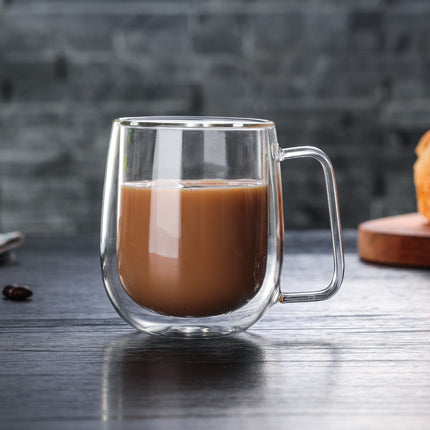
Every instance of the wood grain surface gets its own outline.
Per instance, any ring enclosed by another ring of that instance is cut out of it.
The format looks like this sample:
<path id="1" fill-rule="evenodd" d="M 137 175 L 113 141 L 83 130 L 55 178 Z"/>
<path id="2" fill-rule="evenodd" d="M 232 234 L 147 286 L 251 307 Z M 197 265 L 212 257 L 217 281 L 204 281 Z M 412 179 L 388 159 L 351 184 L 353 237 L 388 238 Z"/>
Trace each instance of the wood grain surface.
<path id="1" fill-rule="evenodd" d="M 329 301 L 304 304 L 276 305 L 248 332 L 231 338 L 202 340 L 166 340 L 137 333 L 120 319 L 111 306 L 103 289 L 100 276 L 97 237 L 28 239 L 17 254 L 18 264 L 0 267 L 0 286 L 12 282 L 28 283 L 35 290 L 32 299 L 23 303 L 0 300 L 0 429 L 6 429 L 276 429 L 430 429 L 430 271 L 373 266 L 361 262 L 356 252 L 356 232 L 347 232 L 345 241 L 347 253 L 345 282 L 339 293 Z M 282 289 L 318 289 L 329 281 L 332 268 L 328 232 L 288 234 Z"/>
<path id="2" fill-rule="evenodd" d="M 408 214 L 388 217 L 371 220 L 360 224 L 358 231 L 358 249 L 360 257 L 367 261 L 398 266 L 430 267 L 430 222 L 422 215 L 418 213 Z"/>

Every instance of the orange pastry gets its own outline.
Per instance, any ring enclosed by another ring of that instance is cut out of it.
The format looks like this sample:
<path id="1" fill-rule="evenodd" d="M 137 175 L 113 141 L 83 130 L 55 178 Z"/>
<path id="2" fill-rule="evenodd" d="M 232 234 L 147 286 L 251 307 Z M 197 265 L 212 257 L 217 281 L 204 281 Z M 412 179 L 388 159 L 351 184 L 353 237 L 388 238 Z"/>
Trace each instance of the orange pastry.
<path id="1" fill-rule="evenodd" d="M 430 130 L 423 135 L 418 144 L 415 151 L 418 158 L 414 165 L 414 179 L 417 197 L 418 211 L 430 220 Z"/>

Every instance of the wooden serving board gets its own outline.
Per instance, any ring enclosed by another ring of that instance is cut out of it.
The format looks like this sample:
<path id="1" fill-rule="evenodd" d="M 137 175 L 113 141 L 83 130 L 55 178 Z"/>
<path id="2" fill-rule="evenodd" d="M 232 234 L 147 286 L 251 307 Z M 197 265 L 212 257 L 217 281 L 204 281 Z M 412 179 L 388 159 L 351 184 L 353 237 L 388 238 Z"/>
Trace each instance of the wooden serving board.
<path id="1" fill-rule="evenodd" d="M 422 267 L 430 268 L 430 222 L 422 215 L 418 213 L 409 214 L 389 217 L 372 220 L 360 224 L 358 232 L 358 251 L 361 258 L 366 261 L 383 264 L 399 266 Z"/>

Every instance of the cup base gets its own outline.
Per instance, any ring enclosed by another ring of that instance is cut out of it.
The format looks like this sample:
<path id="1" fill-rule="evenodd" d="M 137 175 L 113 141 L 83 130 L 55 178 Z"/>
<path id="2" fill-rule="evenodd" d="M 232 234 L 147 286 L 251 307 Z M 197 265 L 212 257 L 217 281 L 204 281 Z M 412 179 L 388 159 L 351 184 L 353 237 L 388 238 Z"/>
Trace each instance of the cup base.
<path id="1" fill-rule="evenodd" d="M 155 335 L 176 338 L 190 338 L 223 337 L 232 335 L 243 331 L 244 330 L 238 327 L 227 328 L 223 326 L 202 326 L 194 325 L 182 326 L 175 325 L 171 326 L 160 326 L 145 328 L 144 331 L 150 334 Z"/>

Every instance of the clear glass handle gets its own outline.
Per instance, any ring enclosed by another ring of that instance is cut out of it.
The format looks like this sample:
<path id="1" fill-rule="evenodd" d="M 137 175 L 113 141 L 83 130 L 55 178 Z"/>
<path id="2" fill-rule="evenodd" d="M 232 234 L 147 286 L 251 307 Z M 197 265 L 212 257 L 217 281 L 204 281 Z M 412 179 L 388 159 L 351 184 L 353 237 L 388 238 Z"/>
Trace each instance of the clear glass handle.
<path id="1" fill-rule="evenodd" d="M 336 293 L 342 284 L 344 273 L 344 257 L 341 230 L 339 211 L 337 194 L 334 171 L 330 160 L 324 152 L 315 147 L 304 146 L 282 149 L 279 150 L 278 160 L 283 161 L 289 159 L 310 157 L 316 159 L 321 165 L 324 172 L 327 194 L 333 252 L 334 267 L 332 279 L 330 283 L 325 289 L 316 291 L 306 292 L 297 292 L 285 293 L 281 292 L 280 303 L 301 302 L 318 301 L 328 299 Z"/>

